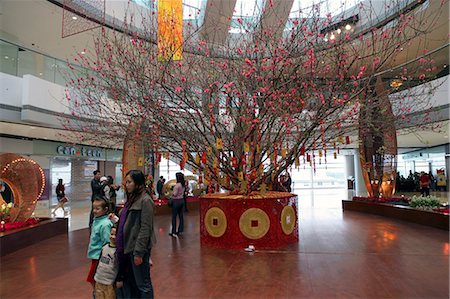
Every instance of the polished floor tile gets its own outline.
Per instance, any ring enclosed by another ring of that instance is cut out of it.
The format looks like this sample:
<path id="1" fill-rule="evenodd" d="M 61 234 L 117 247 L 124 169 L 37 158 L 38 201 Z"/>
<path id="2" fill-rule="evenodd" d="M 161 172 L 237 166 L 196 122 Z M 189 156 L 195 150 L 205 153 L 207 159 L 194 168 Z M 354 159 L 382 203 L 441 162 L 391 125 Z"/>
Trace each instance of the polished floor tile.
<path id="1" fill-rule="evenodd" d="M 365 298 L 449 298 L 449 236 L 447 231 L 378 216 L 348 211 L 344 212 L 339 208 L 303 208 L 300 204 L 299 225 L 299 242 L 283 249 L 248 253 L 241 250 L 221 250 L 201 246 L 199 236 L 199 213 L 193 210 L 186 214 L 185 236 L 174 238 L 168 236 L 171 221 L 169 215 L 154 216 L 158 241 L 152 253 L 153 265 L 151 272 L 156 298 Z M 84 281 L 90 264 L 86 256 L 88 237 L 87 229 L 72 229 L 67 235 L 55 237 L 5 256 L 1 258 L 0 298 L 92 298 L 90 286 Z M 74 204 L 65 216 L 70 215 L 73 227 L 86 225 L 88 210 L 87 204 Z"/>

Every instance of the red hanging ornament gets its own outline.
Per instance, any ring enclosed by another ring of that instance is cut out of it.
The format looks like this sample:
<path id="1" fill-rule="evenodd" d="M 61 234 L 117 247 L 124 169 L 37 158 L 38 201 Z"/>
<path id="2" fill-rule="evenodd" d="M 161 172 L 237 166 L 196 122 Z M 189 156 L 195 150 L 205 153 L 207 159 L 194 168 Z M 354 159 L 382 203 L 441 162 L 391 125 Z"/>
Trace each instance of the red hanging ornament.
<path id="1" fill-rule="evenodd" d="M 206 152 L 202 152 L 201 160 L 202 164 L 206 165 L 207 161 L 207 156 Z"/>
<path id="2" fill-rule="evenodd" d="M 300 149 L 300 155 L 303 156 L 305 155 L 305 148 L 303 145 Z"/>
<path id="3" fill-rule="evenodd" d="M 232 167 L 236 169 L 238 166 L 238 161 L 236 157 L 231 157 L 231 161 Z"/>

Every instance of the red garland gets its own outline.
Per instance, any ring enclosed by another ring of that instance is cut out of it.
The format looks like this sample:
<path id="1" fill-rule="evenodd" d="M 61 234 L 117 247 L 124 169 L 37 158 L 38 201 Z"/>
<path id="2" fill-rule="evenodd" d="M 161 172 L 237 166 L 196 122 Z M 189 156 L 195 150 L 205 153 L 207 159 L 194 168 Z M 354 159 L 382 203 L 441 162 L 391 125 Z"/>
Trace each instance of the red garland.
<path id="1" fill-rule="evenodd" d="M 16 229 L 20 228 L 37 224 L 39 221 L 39 220 L 31 218 L 25 221 L 15 222 L 11 222 L 5 223 L 4 228 L 5 226 L 5 230 L 9 230 Z"/>

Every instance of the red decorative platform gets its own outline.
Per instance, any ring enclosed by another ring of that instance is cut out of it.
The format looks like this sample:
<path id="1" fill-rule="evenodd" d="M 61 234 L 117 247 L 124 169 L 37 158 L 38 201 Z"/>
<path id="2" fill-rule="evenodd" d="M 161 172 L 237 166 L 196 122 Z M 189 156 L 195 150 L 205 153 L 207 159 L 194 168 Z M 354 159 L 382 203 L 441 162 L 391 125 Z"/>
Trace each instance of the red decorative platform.
<path id="1" fill-rule="evenodd" d="M 0 257 L 25 247 L 55 236 L 61 234 L 68 234 L 68 218 L 40 218 L 39 222 L 33 225 L 18 228 L 5 231 L 6 232 L 0 232 Z"/>
<path id="2" fill-rule="evenodd" d="M 259 193 L 246 195 L 210 194 L 200 197 L 200 232 L 201 244 L 214 247 L 232 249 L 243 249 L 252 244 L 256 249 L 278 249 L 287 245 L 298 242 L 298 217 L 297 213 L 298 199 L 296 195 L 284 192 L 268 192 L 263 198 Z"/>

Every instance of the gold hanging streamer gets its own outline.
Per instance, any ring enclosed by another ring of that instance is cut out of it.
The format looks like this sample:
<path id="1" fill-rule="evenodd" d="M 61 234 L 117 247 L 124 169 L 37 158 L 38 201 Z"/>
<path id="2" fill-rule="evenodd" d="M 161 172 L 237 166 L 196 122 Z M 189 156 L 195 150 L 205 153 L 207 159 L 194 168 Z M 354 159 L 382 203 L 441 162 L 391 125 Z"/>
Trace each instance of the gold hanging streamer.
<path id="1" fill-rule="evenodd" d="M 183 23 L 182 16 L 183 12 L 182 5 L 182 0 L 158 0 L 158 36 L 157 40 L 158 52 L 158 61 L 180 60 L 182 59 L 183 45 Z"/>

